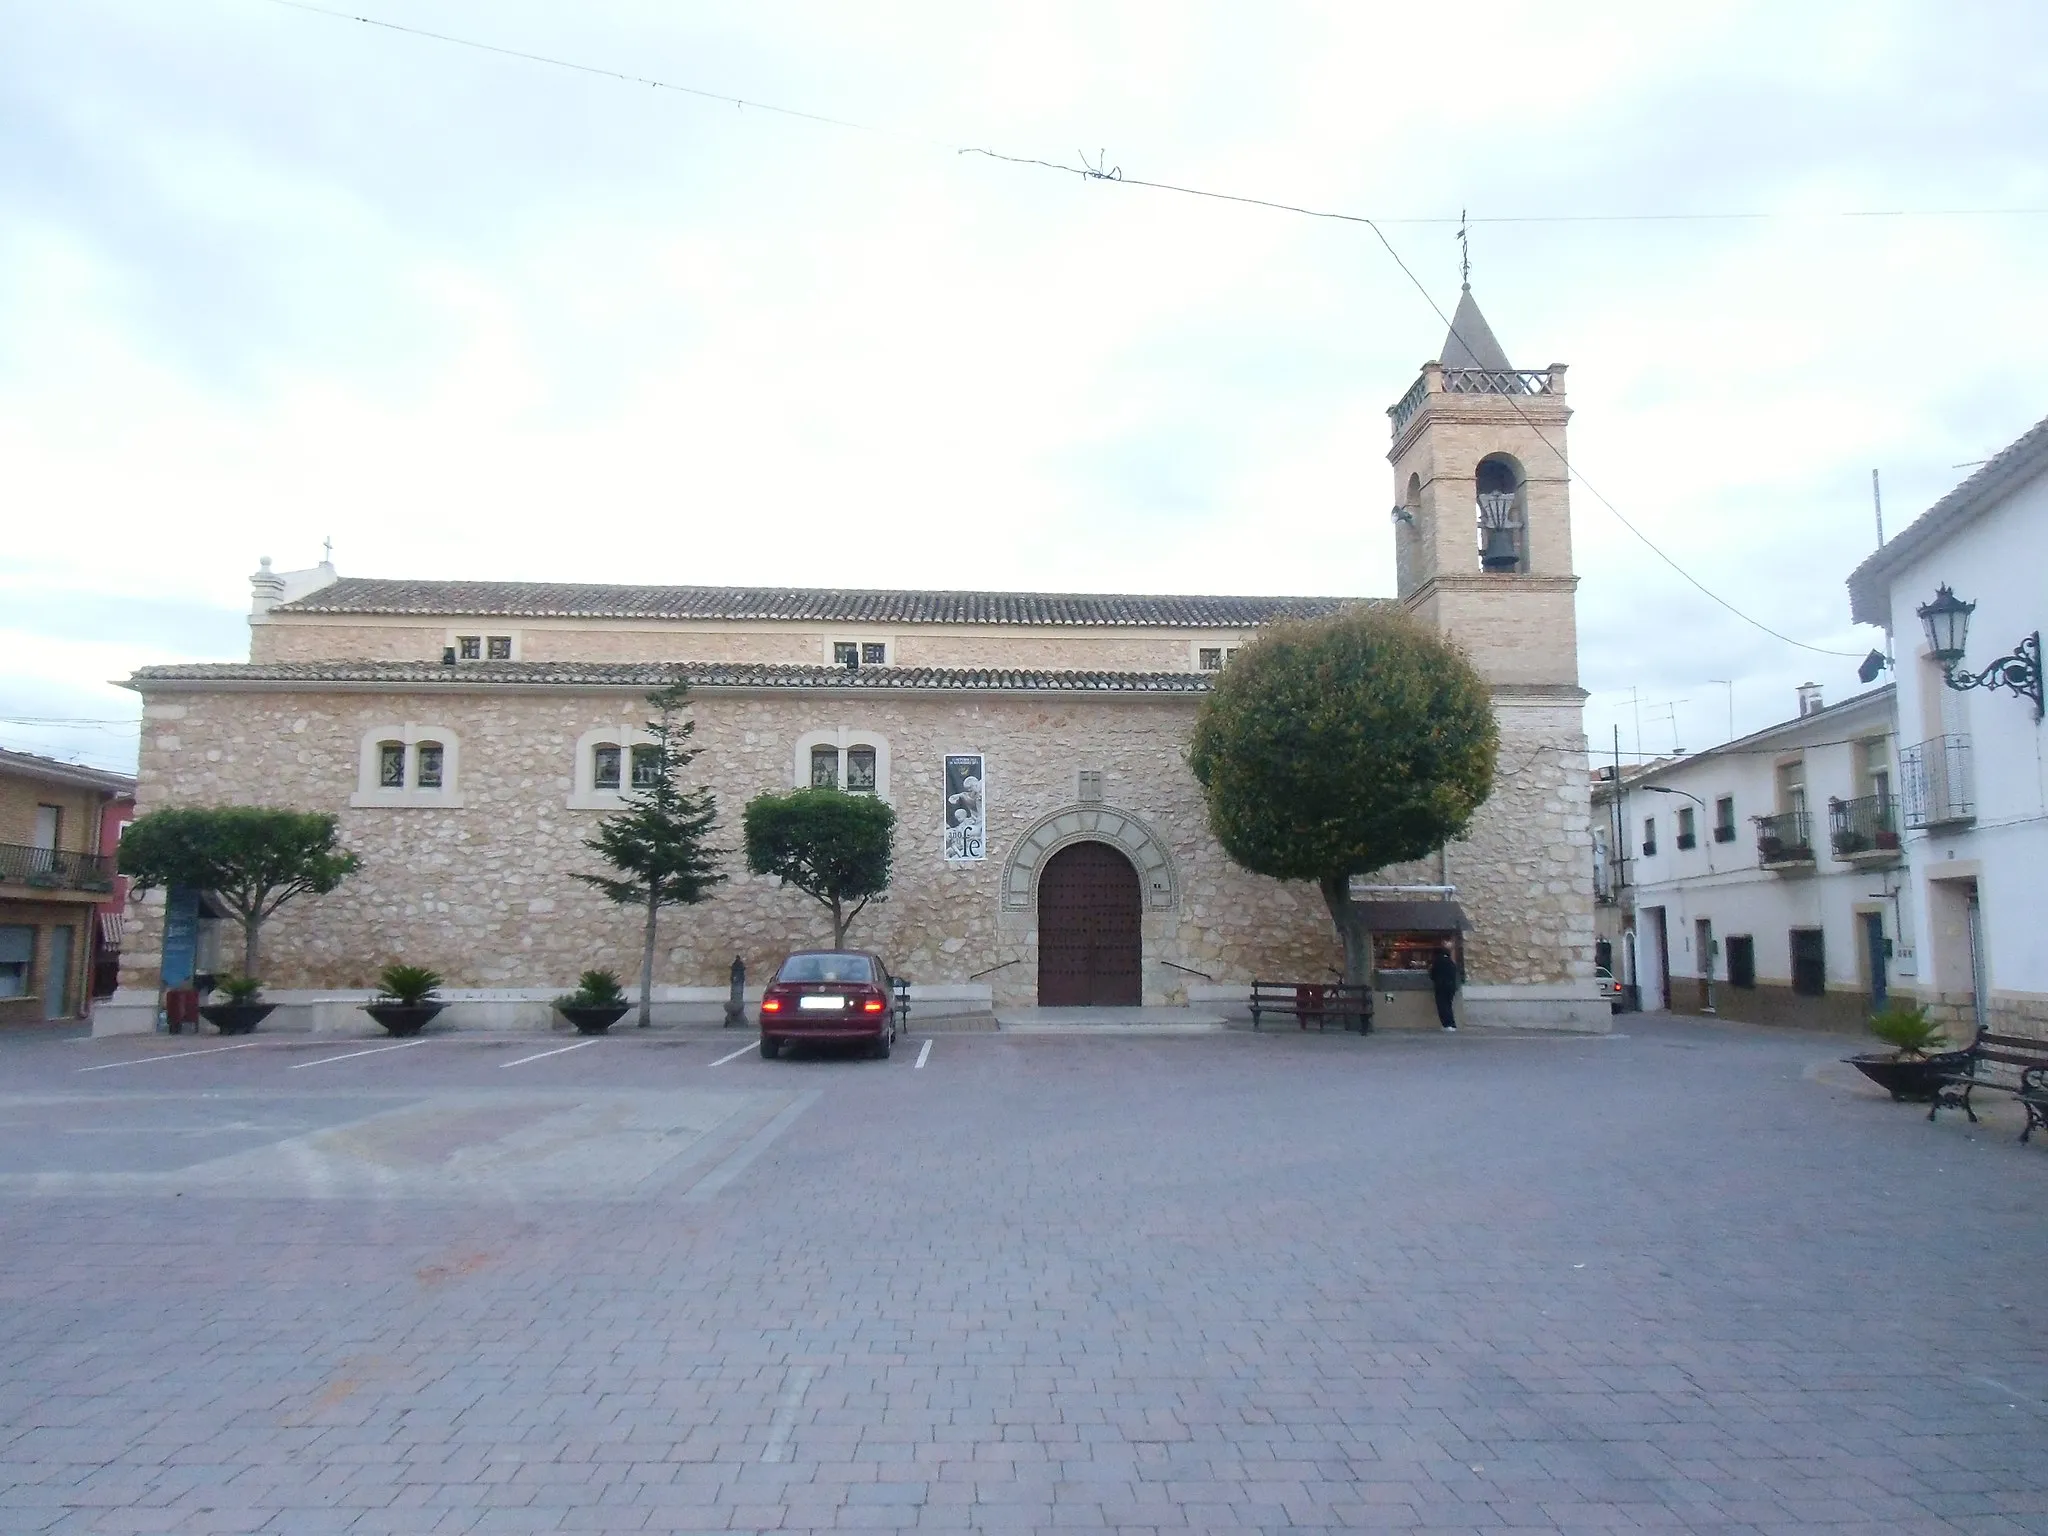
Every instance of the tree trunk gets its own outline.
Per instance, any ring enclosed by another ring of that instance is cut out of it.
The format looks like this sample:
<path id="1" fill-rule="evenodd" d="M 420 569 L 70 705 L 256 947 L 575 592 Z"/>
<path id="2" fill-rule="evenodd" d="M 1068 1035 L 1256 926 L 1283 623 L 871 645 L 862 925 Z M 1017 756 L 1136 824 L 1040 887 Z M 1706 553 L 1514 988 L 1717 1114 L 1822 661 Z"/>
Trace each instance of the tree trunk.
<path id="1" fill-rule="evenodd" d="M 849 921 L 844 915 L 843 903 L 836 894 L 831 900 L 831 909 L 834 932 L 833 946 L 836 950 L 844 948 L 845 936 Z"/>
<path id="2" fill-rule="evenodd" d="M 260 918 L 252 915 L 243 917 L 244 937 L 244 959 L 242 975 L 249 978 L 259 978 L 260 936 Z"/>
<path id="3" fill-rule="evenodd" d="M 1344 982 L 1349 985 L 1369 985 L 1371 980 L 1371 934 L 1366 925 L 1365 909 L 1351 897 L 1349 875 L 1326 878 L 1320 882 L 1320 887 L 1345 951 Z"/>
<path id="4" fill-rule="evenodd" d="M 658 892 L 651 880 L 645 925 L 639 1008 L 637 1024 L 639 1028 L 651 1028 L 651 994 L 657 937 L 657 920 L 659 907 Z"/>

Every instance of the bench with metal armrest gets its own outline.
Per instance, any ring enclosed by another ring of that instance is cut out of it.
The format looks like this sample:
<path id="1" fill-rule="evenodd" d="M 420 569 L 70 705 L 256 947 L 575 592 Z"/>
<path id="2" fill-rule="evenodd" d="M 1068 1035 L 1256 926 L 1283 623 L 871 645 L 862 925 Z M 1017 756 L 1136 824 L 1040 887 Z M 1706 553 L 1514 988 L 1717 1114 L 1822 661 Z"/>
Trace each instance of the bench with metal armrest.
<path id="1" fill-rule="evenodd" d="M 1303 1030 L 1313 1023 L 1321 1030 L 1334 1018 L 1346 1029 L 1364 1033 L 1372 1032 L 1373 996 L 1369 986 L 1329 982 L 1289 982 L 1253 980 L 1250 1007 L 1255 1030 L 1260 1029 L 1264 1014 L 1295 1018 Z"/>
<path id="2" fill-rule="evenodd" d="M 1970 1097 L 1979 1090 L 2012 1094 L 2024 1108 L 2028 1120 L 2019 1140 L 2025 1143 L 2037 1127 L 2048 1126 L 2048 1040 L 1980 1031 L 1953 1071 L 1944 1073 L 1933 1098 L 1928 1117 L 1931 1122 L 1942 1108 L 1962 1108 L 1973 1124 L 1977 1121 Z"/>

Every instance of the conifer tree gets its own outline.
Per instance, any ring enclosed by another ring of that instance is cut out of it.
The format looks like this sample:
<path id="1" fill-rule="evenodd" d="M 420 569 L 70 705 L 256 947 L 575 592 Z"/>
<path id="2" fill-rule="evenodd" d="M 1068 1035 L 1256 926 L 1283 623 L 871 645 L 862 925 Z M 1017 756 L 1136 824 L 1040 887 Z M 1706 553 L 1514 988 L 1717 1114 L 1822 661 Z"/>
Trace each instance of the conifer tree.
<path id="1" fill-rule="evenodd" d="M 659 914 L 664 906 L 701 904 L 726 877 L 716 866 L 724 851 L 708 844 L 717 816 L 715 798 L 707 787 L 684 788 L 680 776 L 701 751 L 689 745 L 695 723 L 685 715 L 689 700 L 687 683 L 679 679 L 647 696 L 657 715 L 646 724 L 655 742 L 635 761 L 623 810 L 606 817 L 584 846 L 601 855 L 616 873 L 612 875 L 577 874 L 575 878 L 599 890 L 616 905 L 645 907 L 638 1026 L 651 1025 L 651 996 Z"/>

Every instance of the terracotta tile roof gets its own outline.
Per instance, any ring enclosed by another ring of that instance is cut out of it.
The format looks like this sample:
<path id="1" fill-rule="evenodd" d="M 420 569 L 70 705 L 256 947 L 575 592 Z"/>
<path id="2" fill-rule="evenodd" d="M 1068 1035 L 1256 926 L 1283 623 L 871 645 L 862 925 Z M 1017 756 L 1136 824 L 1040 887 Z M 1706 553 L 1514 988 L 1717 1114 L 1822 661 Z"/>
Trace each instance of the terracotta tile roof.
<path id="1" fill-rule="evenodd" d="M 363 614 L 424 616 L 626 618 L 664 620 L 762 620 L 908 624 L 977 624 L 1026 626 L 1224 628 L 1252 626 L 1284 617 L 1316 617 L 1359 600 L 1334 597 L 1188 596 L 949 591 L 898 591 L 454 581 L 421 581 L 343 578 L 271 611 L 281 614 Z"/>
<path id="2" fill-rule="evenodd" d="M 1072 693 L 1198 694 L 1209 691 L 1210 674 L 1193 673 L 891 667 L 848 668 L 747 663 L 636 663 L 502 662 L 443 665 L 422 662 L 330 661 L 326 662 L 183 664 L 139 668 L 124 686 L 140 690 L 215 685 L 379 685 L 395 687 L 464 689 L 480 686 L 558 686 L 651 689 L 681 678 L 697 689 L 841 690 L 939 692 L 1033 691 Z"/>

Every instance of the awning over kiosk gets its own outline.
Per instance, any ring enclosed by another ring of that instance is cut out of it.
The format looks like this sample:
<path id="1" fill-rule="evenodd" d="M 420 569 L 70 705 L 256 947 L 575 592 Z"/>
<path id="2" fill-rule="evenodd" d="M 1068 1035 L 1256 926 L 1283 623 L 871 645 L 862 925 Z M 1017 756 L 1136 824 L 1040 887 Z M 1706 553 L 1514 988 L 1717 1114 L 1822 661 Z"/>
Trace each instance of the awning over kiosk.
<path id="1" fill-rule="evenodd" d="M 1366 929 L 1375 933 L 1406 932 L 1469 932 L 1472 926 L 1457 901 L 1448 899 L 1384 900 L 1368 899 L 1355 903 L 1364 915 Z"/>

